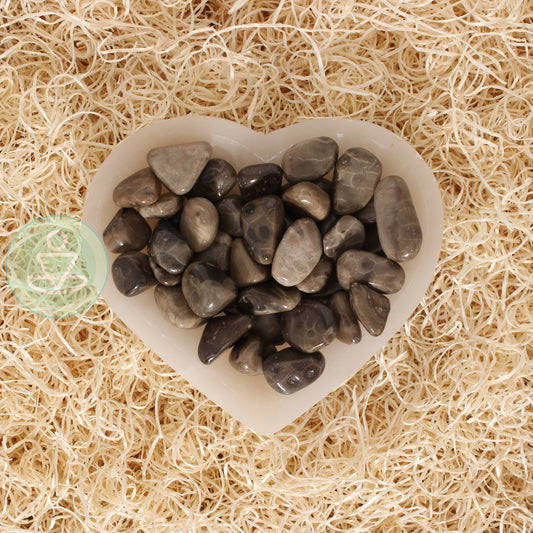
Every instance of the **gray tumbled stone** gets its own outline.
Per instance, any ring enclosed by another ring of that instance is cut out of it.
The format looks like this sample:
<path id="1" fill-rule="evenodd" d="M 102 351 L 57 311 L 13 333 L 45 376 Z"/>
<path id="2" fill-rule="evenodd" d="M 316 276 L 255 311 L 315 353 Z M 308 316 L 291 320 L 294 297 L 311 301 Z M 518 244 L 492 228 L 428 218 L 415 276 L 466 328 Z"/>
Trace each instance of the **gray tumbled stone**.
<path id="1" fill-rule="evenodd" d="M 232 165 L 224 159 L 215 158 L 209 160 L 206 165 L 189 194 L 191 196 L 205 197 L 212 202 L 216 203 L 224 198 L 234 186 L 236 182 L 236 172 Z"/>
<path id="2" fill-rule="evenodd" d="M 305 216 L 309 216 L 318 221 L 324 220 L 328 215 L 330 211 L 330 197 L 328 193 L 323 190 L 317 185 L 311 182 L 306 181 L 302 181 L 291 186 L 286 189 L 282 196 L 284 202 L 295 210 L 297 214 L 302 214 Z"/>
<path id="3" fill-rule="evenodd" d="M 155 278 L 161 284 L 169 287 L 178 285 L 181 281 L 181 274 L 171 274 L 157 264 L 153 256 L 149 256 L 149 263 Z"/>
<path id="4" fill-rule="evenodd" d="M 367 331 L 373 336 L 379 336 L 385 327 L 390 310 L 390 302 L 386 296 L 378 292 L 363 284 L 355 282 L 350 287 L 350 302 L 355 315 Z"/>
<path id="5" fill-rule="evenodd" d="M 257 375 L 262 373 L 262 367 L 263 359 L 275 351 L 274 346 L 258 336 L 250 335 L 238 340 L 231 351 L 229 359 L 231 366 L 241 373 L 251 375 Z"/>
<path id="6" fill-rule="evenodd" d="M 352 216 L 346 215 L 341 217 L 329 231 L 323 236 L 323 246 L 324 254 L 331 259 L 335 260 L 345 251 L 352 248 L 359 248 L 363 245 L 365 238 L 365 227 L 358 219 Z"/>
<path id="7" fill-rule="evenodd" d="M 115 204 L 121 207 L 136 207 L 153 204 L 158 199 L 161 188 L 161 184 L 150 168 L 144 168 L 127 177 L 116 186 L 113 191 L 113 200 Z"/>
<path id="8" fill-rule="evenodd" d="M 301 181 L 311 181 L 316 180 L 324 176 L 333 169 L 338 153 L 338 146 L 335 140 L 328 137 L 317 137 L 303 141 L 292 146 L 286 151 L 282 159 L 282 168 L 285 176 L 288 182 L 293 183 Z"/>
<path id="9" fill-rule="evenodd" d="M 152 238 L 148 247 L 148 252 L 153 258 L 158 265 L 171 274 L 180 274 L 185 269 L 192 257 L 192 251 L 189 245 L 183 238 L 180 233 L 169 221 L 161 220 L 155 227 L 152 236 Z"/>
<path id="10" fill-rule="evenodd" d="M 233 240 L 231 236 L 226 233 L 219 231 L 216 236 L 212 244 L 205 250 L 201 252 L 196 256 L 196 260 L 210 264 L 224 271 L 229 271 L 230 263 L 231 248 Z"/>
<path id="11" fill-rule="evenodd" d="M 332 312 L 337 324 L 337 339 L 346 344 L 352 344 L 360 342 L 361 338 L 361 329 L 351 306 L 349 296 L 345 291 L 338 291 L 329 298 L 329 307 Z"/>
<path id="12" fill-rule="evenodd" d="M 142 217 L 147 218 L 164 218 L 171 217 L 178 213 L 183 204 L 183 198 L 176 195 L 173 193 L 169 192 L 160 196 L 157 201 L 150 205 L 146 205 L 141 207 L 137 207 L 137 210 Z"/>
<path id="13" fill-rule="evenodd" d="M 185 300 L 181 287 L 177 286 L 169 287 L 162 285 L 157 285 L 154 292 L 155 301 L 158 308 L 163 316 L 176 327 L 188 329 L 195 328 L 201 325 L 205 320 L 194 314 Z"/>
<path id="14" fill-rule="evenodd" d="M 103 239 L 105 244 L 112 253 L 122 253 L 130 251 L 138 251 L 145 247 L 149 240 L 151 235 L 151 229 L 147 222 L 132 208 L 121 208 L 114 216 L 103 232 Z"/>
<path id="15" fill-rule="evenodd" d="M 265 283 L 251 286 L 246 288 L 240 293 L 238 298 L 239 306 L 243 311 L 257 315 L 264 315 L 289 311 L 295 308 L 301 300 L 301 292 L 295 287 L 284 288 L 270 281 Z"/>
<path id="16" fill-rule="evenodd" d="M 242 237 L 241 217 L 242 203 L 241 197 L 237 195 L 229 195 L 218 203 L 216 205 L 219 216 L 219 229 L 235 237 Z"/>
<path id="17" fill-rule="evenodd" d="M 127 296 L 134 296 L 144 291 L 153 286 L 156 282 L 149 264 L 148 256 L 138 251 L 131 251 L 119 255 L 114 261 L 111 269 L 114 282 L 117 289 L 123 294 Z"/>
<path id="18" fill-rule="evenodd" d="M 331 275 L 333 267 L 332 263 L 323 255 L 320 260 L 310 274 L 301 282 L 296 286 L 299 290 L 305 293 L 315 293 L 323 289 Z"/>
<path id="19" fill-rule="evenodd" d="M 242 239 L 234 239 L 231 246 L 230 269 L 230 275 L 238 287 L 242 288 L 269 280 L 270 275 L 270 267 L 267 265 L 262 265 L 253 260 L 248 251 Z"/>
<path id="20" fill-rule="evenodd" d="M 194 197 L 185 202 L 180 219 L 180 230 L 183 236 L 194 252 L 200 252 L 205 250 L 211 246 L 215 239 L 218 231 L 218 213 L 214 205 L 206 198 Z"/>

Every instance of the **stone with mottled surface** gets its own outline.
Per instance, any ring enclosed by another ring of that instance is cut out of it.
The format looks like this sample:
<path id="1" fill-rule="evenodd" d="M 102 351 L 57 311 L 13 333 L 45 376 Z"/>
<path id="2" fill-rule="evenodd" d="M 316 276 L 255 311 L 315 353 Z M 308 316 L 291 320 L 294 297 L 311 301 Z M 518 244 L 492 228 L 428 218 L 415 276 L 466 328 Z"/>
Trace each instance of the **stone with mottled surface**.
<path id="1" fill-rule="evenodd" d="M 143 219 L 135 209 L 131 208 L 121 208 L 114 216 L 105 229 L 103 233 L 103 241 L 110 251 L 114 253 L 122 253 L 130 251 L 137 251 L 143 249 L 150 239 L 151 233 L 151 229 L 147 222 Z"/>
<path id="2" fill-rule="evenodd" d="M 264 358 L 275 352 L 274 346 L 258 336 L 253 335 L 249 335 L 238 340 L 232 349 L 229 359 L 231 366 L 241 373 L 249 375 L 257 375 L 262 373 L 262 363 Z"/>
<path id="3" fill-rule="evenodd" d="M 318 221 L 324 220 L 328 215 L 330 211 L 330 197 L 328 193 L 323 190 L 317 185 L 311 182 L 303 181 L 295 184 L 287 188 L 283 194 L 282 199 L 286 205 L 290 206 L 298 215 L 309 216 Z"/>
<path id="4" fill-rule="evenodd" d="M 343 215 L 323 237 L 323 246 L 324 254 L 331 259 L 335 260 L 345 251 L 352 248 L 360 248 L 363 244 L 365 240 L 365 226 L 356 218 L 349 215 Z"/>
<path id="5" fill-rule="evenodd" d="M 230 275 L 238 287 L 242 288 L 269 280 L 270 275 L 270 267 L 267 265 L 262 265 L 253 260 L 248 251 L 244 243 L 243 239 L 234 239 L 231 245 L 230 270 Z"/>
<path id="6" fill-rule="evenodd" d="M 212 244 L 205 250 L 199 253 L 195 258 L 196 260 L 210 264 L 226 272 L 229 272 L 231 248 L 233 240 L 231 236 L 225 232 L 219 231 L 216 236 Z"/>
<path id="7" fill-rule="evenodd" d="M 263 373 L 268 384 L 276 391 L 283 394 L 292 394 L 308 386 L 318 379 L 323 373 L 325 366 L 325 360 L 322 352 L 307 353 L 303 353 L 293 348 L 287 348 L 270 355 L 263 360 Z"/>
<path id="8" fill-rule="evenodd" d="M 114 261 L 111 268 L 112 276 L 116 287 L 120 292 L 126 296 L 133 296 L 141 293 L 156 284 L 156 280 L 153 275 L 147 255 L 138 251 L 131 251 L 119 255 Z"/>
<path id="9" fill-rule="evenodd" d="M 219 229 L 235 237 L 242 237 L 241 217 L 242 203 L 240 196 L 236 195 L 229 195 L 218 203 L 216 205 L 219 216 Z"/>
<path id="10" fill-rule="evenodd" d="M 286 288 L 280 286 L 273 282 L 268 282 L 251 286 L 244 289 L 239 295 L 238 300 L 240 308 L 245 312 L 251 313 L 255 315 L 264 315 L 289 311 L 295 308 L 301 300 L 301 292 L 295 287 Z"/>
<path id="11" fill-rule="evenodd" d="M 268 342 L 275 345 L 279 345 L 285 342 L 281 332 L 281 313 L 271 313 L 273 314 L 259 315 L 254 315 L 252 325 L 251 332 L 256 335 L 262 338 Z"/>
<path id="12" fill-rule="evenodd" d="M 361 338 L 361 329 L 356 317 L 351 306 L 348 293 L 344 291 L 339 291 L 330 297 L 329 303 L 329 307 L 332 312 L 337 324 L 337 339 L 346 344 L 352 344 L 360 342 Z"/>
<path id="13" fill-rule="evenodd" d="M 288 182 L 293 183 L 301 181 L 314 181 L 324 176 L 333 169 L 338 153 L 338 146 L 335 140 L 328 137 L 316 137 L 295 144 L 288 149 L 283 156 L 281 165 L 285 176 Z"/>
<path id="14" fill-rule="evenodd" d="M 337 262 L 337 277 L 339 282 L 343 289 L 348 290 L 353 282 L 362 282 L 367 284 L 374 289 L 387 294 L 398 292 L 403 286 L 405 279 L 405 273 L 401 265 L 391 260 L 363 250 L 348 250 L 341 256 Z"/>
<path id="15" fill-rule="evenodd" d="M 161 189 L 161 184 L 150 168 L 144 168 L 134 173 L 123 180 L 113 189 L 113 200 L 118 207 L 138 207 L 152 204 L 158 200 Z"/>
<path id="16" fill-rule="evenodd" d="M 182 280 L 182 287 L 183 293 L 188 304 L 194 313 L 198 316 L 203 318 L 212 317 L 221 311 L 233 301 L 237 296 L 237 289 L 232 279 L 221 270 L 206 263 L 198 262 L 193 262 L 188 266 L 183 275 Z"/>
<path id="17" fill-rule="evenodd" d="M 355 214 L 358 219 L 366 225 L 369 224 L 374 224 L 376 221 L 376 216 L 375 209 L 374 198 L 373 196 L 366 206 Z"/>
<path id="18" fill-rule="evenodd" d="M 260 197 L 270 195 L 278 195 L 281 190 L 281 185 L 283 174 L 280 166 L 272 163 L 264 163 L 247 166 L 241 169 L 237 175 L 237 181 L 242 198 L 245 203 Z"/>
<path id="19" fill-rule="evenodd" d="M 336 162 L 332 188 L 333 208 L 335 212 L 342 215 L 354 213 L 364 208 L 371 199 L 382 172 L 382 165 L 375 155 L 363 148 L 350 148 Z"/>
<path id="20" fill-rule="evenodd" d="M 152 171 L 168 189 L 178 195 L 183 195 L 187 193 L 191 190 L 207 163 L 210 157 L 212 149 L 209 143 L 205 142 L 193 142 L 184 144 L 167 146 L 154 148 L 149 151 L 147 155 L 147 161 Z"/>
<path id="21" fill-rule="evenodd" d="M 305 293 L 315 293 L 323 289 L 331 275 L 333 268 L 332 262 L 323 255 L 320 260 L 311 273 L 301 282 L 296 286 L 299 290 Z"/>
<path id="22" fill-rule="evenodd" d="M 241 218 L 241 222 L 244 242 L 251 257 L 258 263 L 264 265 L 271 264 L 277 247 L 282 234 L 284 221 L 284 209 L 282 200 L 278 196 L 268 195 L 251 201 L 245 204 L 242 209 Z"/>
<path id="23" fill-rule="evenodd" d="M 183 236 L 194 252 L 201 252 L 209 248 L 214 241 L 218 231 L 218 212 L 214 205 L 205 198 L 195 197 L 186 201 L 181 213 L 180 224 L 180 230 Z"/>
<path id="24" fill-rule="evenodd" d="M 165 270 L 171 274 L 180 274 L 185 269 L 192 257 L 192 250 L 180 233 L 169 221 L 162 220 L 157 223 L 154 229 L 148 249 L 149 255 L 153 257 L 156 263 Z"/>
<path id="25" fill-rule="evenodd" d="M 136 209 L 143 218 L 168 218 L 177 214 L 180 210 L 183 204 L 183 198 L 171 192 L 167 192 L 160 196 L 158 200 L 152 204 L 139 207 Z"/>
<path id="26" fill-rule="evenodd" d="M 363 284 L 355 282 L 351 284 L 349 293 L 350 295 L 350 302 L 355 315 L 366 330 L 373 336 L 379 336 L 384 330 L 390 310 L 390 302 L 386 296 L 378 292 Z"/>
<path id="27" fill-rule="evenodd" d="M 155 289 L 154 294 L 156 305 L 163 316 L 176 327 L 188 329 L 199 327 L 205 320 L 193 313 L 184 297 L 181 287 L 177 286 L 170 287 L 158 284 Z"/>
<path id="28" fill-rule="evenodd" d="M 385 254 L 389 259 L 400 262 L 412 259 L 418 254 L 422 243 L 422 231 L 414 205 L 407 185 L 404 179 L 399 176 L 388 176 L 379 182 L 375 192 L 374 199 L 377 225 L 380 243 Z"/>
<path id="29" fill-rule="evenodd" d="M 322 237 L 316 223 L 310 218 L 302 218 L 295 221 L 287 230 L 283 236 L 276 250 L 272 265 L 272 277 L 279 283 L 284 286 L 294 286 L 305 280 L 311 273 L 318 263 L 322 255 Z"/>
<path id="30" fill-rule="evenodd" d="M 329 344 L 336 338 L 337 332 L 337 325 L 333 315 L 328 306 L 316 301 L 307 300 L 302 302 L 294 309 L 282 315 L 282 332 L 285 339 L 291 346 L 303 352 L 308 353 L 314 352 Z"/>
<path id="31" fill-rule="evenodd" d="M 231 315 L 211 318 L 207 323 L 202 334 L 198 347 L 198 355 L 201 362 L 205 364 L 210 364 L 223 352 L 232 346 L 251 328 L 252 320 L 250 316 L 244 315 Z"/>
<path id="32" fill-rule="evenodd" d="M 236 182 L 236 172 L 233 166 L 225 160 L 220 158 L 215 158 L 209 160 L 201 173 L 192 189 L 190 190 L 189 195 L 193 197 L 204 197 L 215 204 L 226 196 L 234 186 Z"/>
<path id="33" fill-rule="evenodd" d="M 171 274 L 169 273 L 159 265 L 158 265 L 153 256 L 149 256 L 149 263 L 155 278 L 161 284 L 169 287 L 178 285 L 181 281 L 181 274 Z"/>

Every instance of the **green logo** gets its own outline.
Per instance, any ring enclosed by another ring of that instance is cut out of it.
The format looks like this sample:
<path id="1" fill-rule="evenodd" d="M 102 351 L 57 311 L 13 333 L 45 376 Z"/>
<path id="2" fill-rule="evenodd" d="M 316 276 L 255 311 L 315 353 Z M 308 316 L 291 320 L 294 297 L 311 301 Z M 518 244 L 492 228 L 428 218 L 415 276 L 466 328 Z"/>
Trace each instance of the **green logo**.
<path id="1" fill-rule="evenodd" d="M 91 306 L 101 293 L 106 283 L 108 271 L 108 260 L 106 250 L 99 236 L 87 225 L 80 220 L 70 217 L 58 215 L 40 218 L 24 226 L 17 234 L 10 245 L 6 258 L 6 275 L 11 290 L 19 302 L 27 309 L 37 314 L 52 318 L 63 318 L 77 314 Z"/>

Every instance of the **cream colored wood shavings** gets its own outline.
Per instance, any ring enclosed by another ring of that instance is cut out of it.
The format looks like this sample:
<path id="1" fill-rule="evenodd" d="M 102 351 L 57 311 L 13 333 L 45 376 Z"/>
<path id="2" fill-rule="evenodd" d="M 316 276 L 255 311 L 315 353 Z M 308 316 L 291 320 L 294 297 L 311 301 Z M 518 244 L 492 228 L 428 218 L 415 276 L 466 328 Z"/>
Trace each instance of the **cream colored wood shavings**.
<path id="1" fill-rule="evenodd" d="M 0 201 L 2 258 L 16 232 L 27 222 L 50 213 L 80 216 L 88 183 L 112 148 L 127 136 L 155 120 L 193 113 L 220 116 L 265 133 L 309 117 L 351 117 L 384 125 L 410 142 L 434 170 L 442 193 L 446 225 L 440 263 L 426 297 L 407 324 L 359 373 L 288 427 L 269 439 L 254 435 L 196 391 L 151 352 L 99 301 L 81 316 L 53 321 L 21 309 L 2 276 L 0 288 L 0 527 L 1 531 L 184 532 L 524 532 L 533 530 L 532 274 L 533 146 L 533 9 L 527 0 L 386 1 L 322 0 L 157 2 L 150 0 L 6 1 L 0 2 Z"/>

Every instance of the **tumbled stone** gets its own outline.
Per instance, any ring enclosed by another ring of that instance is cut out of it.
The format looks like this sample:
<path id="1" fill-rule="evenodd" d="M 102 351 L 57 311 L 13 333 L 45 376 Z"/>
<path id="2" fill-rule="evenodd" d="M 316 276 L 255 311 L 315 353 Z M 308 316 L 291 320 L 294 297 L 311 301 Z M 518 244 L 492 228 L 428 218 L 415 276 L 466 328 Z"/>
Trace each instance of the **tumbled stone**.
<path id="1" fill-rule="evenodd" d="M 183 195 L 189 192 L 194 185 L 207 163 L 211 154 L 211 146 L 206 142 L 195 142 L 183 144 L 153 148 L 147 153 L 147 161 L 153 172 L 169 190 L 178 195 Z"/>
<path id="2" fill-rule="evenodd" d="M 252 258 L 258 263 L 264 265 L 271 264 L 283 230 L 284 214 L 283 202 L 278 196 L 271 195 L 258 198 L 247 203 L 243 206 L 241 216 L 241 222 L 244 242 Z"/>
<path id="3" fill-rule="evenodd" d="M 119 255 L 114 261 L 111 269 L 114 282 L 117 289 L 123 294 L 127 296 L 133 296 L 138 294 L 153 286 L 156 282 L 149 264 L 147 255 L 138 251 L 131 251 Z"/>
<path id="4" fill-rule="evenodd" d="M 361 338 L 361 331 L 360 326 L 353 312 L 350 302 L 349 295 L 344 291 L 339 291 L 330 297 L 329 303 L 329 307 L 333 314 L 337 325 L 337 339 L 346 344 L 352 344 L 360 342 Z"/>
<path id="5" fill-rule="evenodd" d="M 301 300 L 301 292 L 296 287 L 284 288 L 272 282 L 267 282 L 260 284 L 245 288 L 239 295 L 238 299 L 240 308 L 245 312 L 249 312 L 255 315 L 262 315 L 289 311 L 295 308 Z"/>
<path id="6" fill-rule="evenodd" d="M 282 159 L 282 165 L 283 172 L 288 182 L 293 183 L 301 181 L 311 181 L 316 180 L 324 176 L 333 169 L 338 153 L 338 146 L 335 140 L 328 137 L 316 137 L 296 144 L 289 148 L 285 153 Z"/>
<path id="7" fill-rule="evenodd" d="M 284 286 L 295 286 L 309 276 L 321 258 L 322 252 L 322 237 L 316 223 L 310 218 L 302 218 L 295 221 L 287 230 L 283 236 L 276 250 L 272 264 L 272 277 L 279 283 Z"/>
<path id="8" fill-rule="evenodd" d="M 216 237 L 218 229 L 218 213 L 216 208 L 209 200 L 199 197 L 194 197 L 186 201 L 181 213 L 180 224 L 180 230 L 183 236 L 194 252 L 200 252 L 207 249 L 214 241 Z"/>
<path id="9" fill-rule="evenodd" d="M 309 276 L 297 285 L 297 288 L 301 291 L 307 293 L 315 293 L 324 288 L 331 275 L 333 267 L 332 263 L 323 255 L 320 260 Z"/>
<path id="10" fill-rule="evenodd" d="M 330 211 L 330 197 L 328 193 L 323 190 L 317 185 L 311 182 L 306 181 L 302 181 L 291 186 L 283 193 L 282 198 L 285 203 L 295 209 L 297 213 L 301 214 L 305 216 L 309 216 L 318 221 L 325 219 Z"/>
<path id="11" fill-rule="evenodd" d="M 337 222 L 339 218 L 339 216 L 332 212 L 330 212 L 328 216 L 317 224 L 322 235 L 324 236 Z"/>
<path id="12" fill-rule="evenodd" d="M 257 375 L 262 373 L 262 363 L 264 358 L 275 352 L 274 346 L 268 343 L 263 339 L 254 335 L 249 335 L 237 341 L 230 354 L 229 360 L 232 367 L 241 373 L 251 375 Z"/>
<path id="13" fill-rule="evenodd" d="M 156 304 L 162 315 L 171 323 L 176 327 L 189 329 L 199 327 L 205 320 L 195 315 L 185 300 L 181 287 L 178 286 L 170 287 L 158 284 L 155 289 L 154 294 Z"/>
<path id="14" fill-rule="evenodd" d="M 403 286 L 405 279 L 405 273 L 402 267 L 397 263 L 391 260 L 363 250 L 349 250 L 342 254 L 337 263 L 337 277 L 339 282 L 343 289 L 348 290 L 353 282 L 364 282 L 374 289 L 384 293 L 394 293 L 399 291 Z"/>
<path id="15" fill-rule="evenodd" d="M 237 286 L 241 288 L 263 282 L 268 280 L 270 276 L 270 268 L 266 265 L 261 265 L 254 261 L 248 252 L 242 239 L 234 239 L 231 245 L 230 274 Z"/>
<path id="16" fill-rule="evenodd" d="M 226 233 L 219 231 L 216 236 L 214 241 L 211 246 L 197 255 L 196 260 L 210 264 L 224 271 L 229 271 L 230 263 L 230 258 L 232 242 L 233 240 L 231 236 Z"/>
<path id="17" fill-rule="evenodd" d="M 363 284 L 355 282 L 350 285 L 350 302 L 355 315 L 367 331 L 373 336 L 379 336 L 384 330 L 390 310 L 390 302 L 386 296 L 378 292 Z"/>
<path id="18" fill-rule="evenodd" d="M 363 244 L 362 249 L 378 255 L 384 256 L 379 237 L 377 226 L 374 222 L 369 224 L 365 224 L 365 241 Z"/>
<path id="19" fill-rule="evenodd" d="M 135 209 L 129 208 L 121 208 L 115 215 L 103 232 L 103 239 L 105 244 L 112 253 L 122 253 L 130 251 L 138 251 L 145 247 L 149 240 L 151 235 L 151 229 L 147 222 L 143 219 Z"/>
<path id="20" fill-rule="evenodd" d="M 155 203 L 137 208 L 137 210 L 142 217 L 147 218 L 167 218 L 173 216 L 179 212 L 183 204 L 183 198 L 174 194 L 174 193 L 169 192 L 160 196 L 160 197 Z"/>
<path id="21" fill-rule="evenodd" d="M 152 204 L 157 201 L 161 190 L 161 184 L 150 168 L 144 168 L 127 177 L 116 186 L 113 191 L 113 200 L 118 207 L 137 207 Z"/>
<path id="22" fill-rule="evenodd" d="M 237 182 L 244 202 L 248 202 L 257 198 L 268 195 L 275 195 L 279 194 L 281 190 L 282 175 L 282 170 L 278 165 L 271 163 L 264 163 L 247 166 L 241 169 L 237 175 Z"/>
<path id="23" fill-rule="evenodd" d="M 223 352 L 232 346 L 250 329 L 252 321 L 251 317 L 246 315 L 231 315 L 211 318 L 207 323 L 202 334 L 198 347 L 198 355 L 201 362 L 205 364 L 210 364 Z"/>
<path id="24" fill-rule="evenodd" d="M 183 238 L 178 230 L 169 222 L 161 219 L 155 227 L 153 233 L 148 249 L 149 255 L 153 257 L 156 263 L 169 273 L 174 274 L 180 274 L 185 269 L 192 257 L 192 251 L 188 244 Z"/>
<path id="25" fill-rule="evenodd" d="M 242 203 L 240 196 L 234 195 L 230 195 L 219 202 L 216 206 L 219 216 L 219 229 L 235 237 L 242 237 L 241 217 Z"/>
<path id="26" fill-rule="evenodd" d="M 205 318 L 213 316 L 221 311 L 237 297 L 237 289 L 232 279 L 221 270 L 206 263 L 198 262 L 193 262 L 188 266 L 183 275 L 182 280 L 182 287 L 183 293 L 188 304 L 194 313 L 198 316 Z"/>
<path id="27" fill-rule="evenodd" d="M 369 224 L 374 224 L 376 221 L 376 217 L 374 200 L 373 196 L 368 203 L 364 208 L 357 212 L 355 216 L 362 222 L 366 225 Z"/>
<path id="28" fill-rule="evenodd" d="M 287 348 L 278 352 L 274 352 L 263 360 L 263 373 L 268 384 L 277 392 L 288 395 L 296 392 L 311 384 L 319 378 L 323 372 L 325 367 L 325 359 L 321 352 L 307 353 L 303 353 L 293 348 Z"/>
<path id="29" fill-rule="evenodd" d="M 324 346 L 329 344 L 336 338 L 337 332 L 337 326 L 333 315 L 328 306 L 316 301 L 307 300 L 302 302 L 294 309 L 282 315 L 282 333 L 286 341 L 293 347 L 303 352 L 308 353 L 317 351 Z"/>
<path id="30" fill-rule="evenodd" d="M 363 245 L 365 238 L 365 227 L 358 219 L 352 216 L 346 215 L 340 218 L 336 223 L 323 237 L 323 246 L 324 254 L 331 259 L 335 260 L 345 251 L 352 248 L 359 248 Z"/>
<path id="31" fill-rule="evenodd" d="M 153 273 L 157 281 L 165 286 L 169 286 L 169 287 L 178 285 L 181 281 L 181 274 L 170 274 L 164 269 L 156 263 L 155 259 L 151 256 L 149 256 L 149 263 Z"/>
<path id="32" fill-rule="evenodd" d="M 422 242 L 422 231 L 407 184 L 400 176 L 390 176 L 381 180 L 376 188 L 374 199 L 376 214 L 376 221 L 382 249 L 388 258 L 399 262 L 413 259 L 419 252 Z"/>
<path id="33" fill-rule="evenodd" d="M 330 195 L 332 187 L 332 181 L 326 178 L 321 178 L 312 182 L 315 184 L 319 187 L 329 195 Z"/>
<path id="34" fill-rule="evenodd" d="M 190 190 L 189 195 L 195 197 L 204 197 L 213 203 L 216 203 L 224 198 L 234 186 L 236 182 L 236 172 L 232 165 L 223 159 L 217 158 L 209 160 L 192 189 Z"/>
<path id="35" fill-rule="evenodd" d="M 252 333 L 262 338 L 269 343 L 276 345 L 283 344 L 285 341 L 281 332 L 281 314 L 277 313 L 262 315 L 255 315 L 253 318 L 251 333 Z"/>
<path id="36" fill-rule="evenodd" d="M 332 191 L 333 208 L 337 214 L 352 214 L 364 208 L 371 199 L 382 172 L 382 166 L 379 160 L 368 150 L 361 148 L 350 148 L 338 160 L 335 166 Z"/>

